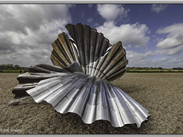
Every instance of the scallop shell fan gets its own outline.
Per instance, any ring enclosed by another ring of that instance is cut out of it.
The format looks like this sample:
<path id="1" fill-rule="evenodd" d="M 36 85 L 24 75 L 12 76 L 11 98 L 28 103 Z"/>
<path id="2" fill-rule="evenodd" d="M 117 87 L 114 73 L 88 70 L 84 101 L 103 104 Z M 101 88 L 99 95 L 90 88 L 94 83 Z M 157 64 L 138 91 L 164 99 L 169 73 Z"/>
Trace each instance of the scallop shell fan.
<path id="1" fill-rule="evenodd" d="M 75 25 L 69 24 L 66 27 L 72 39 L 69 39 L 68 35 L 64 32 L 58 35 L 58 37 L 52 44 L 53 49 L 50 58 L 54 66 L 43 64 L 41 64 L 31 67 L 27 73 L 21 74 L 17 77 L 19 84 L 11 91 L 18 96 L 28 94 L 38 103 L 44 100 L 52 105 L 56 111 L 62 114 L 69 112 L 75 113 L 79 115 L 85 123 L 90 124 L 97 120 L 107 120 L 111 122 L 112 126 L 117 127 L 121 127 L 127 124 L 135 124 L 140 128 L 141 123 L 146 120 L 150 116 L 148 111 L 123 91 L 109 82 L 120 79 L 125 73 L 128 62 L 126 58 L 126 53 L 120 41 L 113 45 L 110 44 L 108 39 L 104 37 L 103 33 L 98 33 L 96 29 L 90 28 L 89 26 L 79 23 Z"/>

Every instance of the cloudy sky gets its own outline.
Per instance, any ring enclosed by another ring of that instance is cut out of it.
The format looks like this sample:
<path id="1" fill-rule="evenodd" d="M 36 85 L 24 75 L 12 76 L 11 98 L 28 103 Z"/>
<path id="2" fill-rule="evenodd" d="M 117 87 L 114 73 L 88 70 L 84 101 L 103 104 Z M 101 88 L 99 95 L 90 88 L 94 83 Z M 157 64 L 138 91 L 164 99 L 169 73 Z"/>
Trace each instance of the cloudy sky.
<path id="1" fill-rule="evenodd" d="M 183 10 L 183 4 L 140 4 L 91 4 L 93 5 L 87 4 L 32 4 L 0 4 L 0 64 L 17 64 L 26 67 L 42 63 L 48 64 L 52 64 L 50 60 L 50 56 L 52 48 L 51 44 L 57 37 L 60 32 L 67 32 L 65 25 L 69 23 L 74 24 L 80 23 L 85 24 L 97 29 L 98 31 L 103 33 L 105 37 L 109 38 L 111 45 L 121 40 L 123 46 L 126 50 L 129 63 L 126 67 L 161 67 L 166 68 L 183 67 L 183 20 L 182 16 Z"/>

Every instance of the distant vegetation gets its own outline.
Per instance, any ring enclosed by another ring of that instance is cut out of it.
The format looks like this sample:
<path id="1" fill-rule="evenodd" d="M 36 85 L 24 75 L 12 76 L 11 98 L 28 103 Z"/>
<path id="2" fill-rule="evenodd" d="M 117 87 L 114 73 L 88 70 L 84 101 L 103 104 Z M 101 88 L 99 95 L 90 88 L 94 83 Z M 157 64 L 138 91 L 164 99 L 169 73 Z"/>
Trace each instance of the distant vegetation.
<path id="1" fill-rule="evenodd" d="M 163 72 L 168 73 L 183 73 L 183 68 L 179 67 L 170 69 L 166 69 L 161 67 L 154 68 L 152 67 L 127 67 L 126 72 L 129 73 L 159 73 Z M 14 65 L 13 67 L 13 64 L 1 64 L 0 67 L 0 72 L 7 73 L 20 73 L 20 69 L 22 72 L 23 73 L 27 72 L 29 68 L 25 67 L 21 67 L 18 65 Z"/>
<path id="2" fill-rule="evenodd" d="M 14 65 L 13 67 L 13 64 L 1 64 L 0 67 L 0 72 L 5 73 L 20 73 L 20 69 L 22 72 L 23 73 L 24 73 L 28 71 L 28 68 L 26 67 L 21 67 L 18 65 Z"/>
<path id="3" fill-rule="evenodd" d="M 183 70 L 183 68 L 177 67 L 179 68 L 173 68 L 173 70 Z"/>
<path id="4" fill-rule="evenodd" d="M 129 73 L 127 72 L 132 73 L 159 73 L 163 72 L 168 73 L 173 73 L 171 72 L 176 73 L 183 73 L 183 68 L 178 67 L 178 68 L 167 69 L 159 67 L 156 68 L 155 66 L 155 68 L 151 67 L 127 67 L 126 72 Z"/>
<path id="5" fill-rule="evenodd" d="M 20 73 L 20 70 L 2 70 L 2 73 Z M 21 73 L 24 73 L 28 71 L 21 70 Z"/>

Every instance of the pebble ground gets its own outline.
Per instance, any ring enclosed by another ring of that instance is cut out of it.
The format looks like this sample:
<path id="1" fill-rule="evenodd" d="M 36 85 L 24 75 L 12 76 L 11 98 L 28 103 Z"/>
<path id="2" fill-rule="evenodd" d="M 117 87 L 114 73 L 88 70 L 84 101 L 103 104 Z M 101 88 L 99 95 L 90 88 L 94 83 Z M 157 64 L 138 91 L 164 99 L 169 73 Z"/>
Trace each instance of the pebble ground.
<path id="1" fill-rule="evenodd" d="M 78 115 L 73 113 L 61 114 L 54 111 L 53 107 L 49 104 L 45 102 L 35 103 L 33 99 L 23 100 L 19 105 L 15 106 L 8 106 L 8 104 L 14 97 L 11 90 L 19 83 L 16 79 L 19 74 L 13 73 L 0 73 L 0 134 L 183 134 L 183 73 L 126 73 L 124 77 L 120 80 L 112 83 L 125 92 L 135 100 L 149 111 L 151 117 L 149 117 L 147 122 L 143 122 L 140 128 L 135 125 L 125 125 L 124 127 L 116 128 L 112 127 L 110 122 L 102 120 L 96 121 L 90 125 L 84 123 Z"/>

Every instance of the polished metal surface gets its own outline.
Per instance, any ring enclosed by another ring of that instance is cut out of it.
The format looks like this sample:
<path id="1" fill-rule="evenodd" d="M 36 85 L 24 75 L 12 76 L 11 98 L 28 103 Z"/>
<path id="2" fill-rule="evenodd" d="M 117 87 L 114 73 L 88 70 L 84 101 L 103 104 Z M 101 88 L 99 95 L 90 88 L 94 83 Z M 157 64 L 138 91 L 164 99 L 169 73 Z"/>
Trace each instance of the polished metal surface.
<path id="1" fill-rule="evenodd" d="M 56 77 L 47 79 L 39 82 L 36 87 L 26 91 L 30 95 L 31 95 L 34 100 L 38 103 L 44 100 L 52 105 L 57 112 L 63 113 L 71 112 L 76 113 L 81 116 L 82 119 L 85 123 L 90 124 L 97 120 L 109 120 L 114 127 L 121 127 L 127 124 L 137 124 L 137 127 L 140 127 L 141 123 L 146 120 L 149 115 L 147 110 L 130 97 L 124 92 L 110 83 L 105 80 L 91 76 L 83 74 L 82 73 L 78 74 L 73 73 L 73 75 L 66 75 L 63 77 Z"/>
<path id="2" fill-rule="evenodd" d="M 108 39 L 104 37 L 103 33 L 98 33 L 96 29 L 90 28 L 89 26 L 79 23 L 75 25 L 69 24 L 66 27 L 70 35 L 74 39 L 70 39 L 65 32 L 59 34 L 57 39 L 52 44 L 53 49 L 50 58 L 54 66 L 43 64 L 32 66 L 27 73 L 21 74 L 17 77 L 19 84 L 13 89 L 12 93 L 16 95 L 16 97 L 24 97 L 10 102 L 10 105 L 18 104 L 21 101 L 27 99 L 29 95 L 38 103 L 44 100 L 52 105 L 56 111 L 63 114 L 69 112 L 77 113 L 85 123 L 90 124 L 97 120 L 109 120 L 114 127 L 121 127 L 127 124 L 136 124 L 138 128 L 150 115 L 146 109 L 139 104 L 124 92 L 110 83 L 112 81 L 119 80 L 125 74 L 128 61 L 126 58 L 126 51 L 122 46 L 122 42 L 120 41 L 111 46 Z"/>

